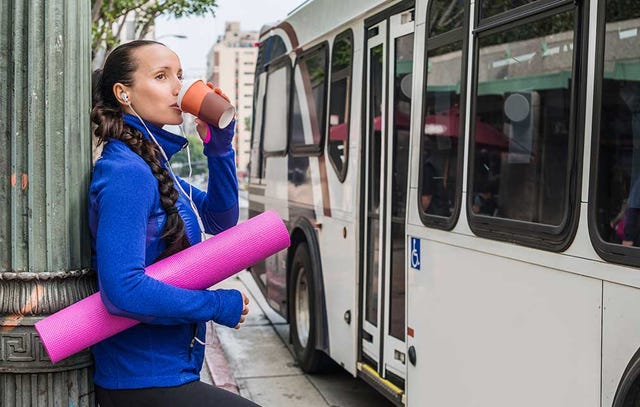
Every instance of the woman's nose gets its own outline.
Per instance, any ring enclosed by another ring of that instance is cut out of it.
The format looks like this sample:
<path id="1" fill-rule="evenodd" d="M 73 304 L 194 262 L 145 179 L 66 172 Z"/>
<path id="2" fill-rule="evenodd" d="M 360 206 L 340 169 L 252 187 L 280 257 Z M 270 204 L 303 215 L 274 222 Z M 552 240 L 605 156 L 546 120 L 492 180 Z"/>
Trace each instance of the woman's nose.
<path id="1" fill-rule="evenodd" d="M 182 81 L 178 78 L 176 78 L 176 86 L 174 86 L 174 95 L 178 95 L 182 87 Z"/>

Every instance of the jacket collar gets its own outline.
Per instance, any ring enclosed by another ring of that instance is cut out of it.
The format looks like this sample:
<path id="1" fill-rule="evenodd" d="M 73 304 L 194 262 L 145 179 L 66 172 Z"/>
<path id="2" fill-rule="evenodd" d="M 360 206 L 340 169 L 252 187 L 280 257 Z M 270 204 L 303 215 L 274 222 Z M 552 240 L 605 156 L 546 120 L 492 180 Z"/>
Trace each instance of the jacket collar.
<path id="1" fill-rule="evenodd" d="M 153 135 L 164 151 L 169 159 L 176 153 L 178 152 L 188 144 L 188 140 L 181 136 L 170 132 L 160 127 L 154 125 L 147 121 L 145 121 L 146 126 Z M 138 117 L 130 114 L 124 114 L 123 117 L 125 123 L 131 127 L 137 129 L 142 134 L 145 139 L 149 139 L 149 134 Z"/>

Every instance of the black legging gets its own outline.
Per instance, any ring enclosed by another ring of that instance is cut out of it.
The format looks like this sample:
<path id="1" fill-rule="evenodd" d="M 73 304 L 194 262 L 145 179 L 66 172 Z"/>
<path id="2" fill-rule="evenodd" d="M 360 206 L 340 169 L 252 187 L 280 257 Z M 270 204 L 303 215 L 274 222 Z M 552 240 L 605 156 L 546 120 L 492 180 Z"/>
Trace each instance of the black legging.
<path id="1" fill-rule="evenodd" d="M 233 393 L 199 381 L 196 381 L 179 386 L 173 387 L 160 387 L 137 389 L 111 390 L 95 386 L 96 401 L 100 407 L 142 407 L 147 406 L 151 407 L 176 406 L 181 407 L 212 406 L 249 407 L 258 405 Z"/>

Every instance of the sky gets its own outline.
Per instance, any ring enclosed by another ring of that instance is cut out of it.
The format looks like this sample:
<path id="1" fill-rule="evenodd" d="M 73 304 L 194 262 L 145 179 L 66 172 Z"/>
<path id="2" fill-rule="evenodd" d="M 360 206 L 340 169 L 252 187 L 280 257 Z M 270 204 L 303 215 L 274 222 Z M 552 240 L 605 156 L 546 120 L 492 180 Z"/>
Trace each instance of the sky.
<path id="1" fill-rule="evenodd" d="M 217 6 L 215 18 L 209 15 L 205 17 L 193 17 L 177 19 L 165 16 L 156 19 L 156 39 L 175 51 L 179 57 L 186 77 L 204 77 L 206 69 L 206 55 L 218 37 L 224 34 L 225 21 L 240 21 L 240 30 L 254 30 L 259 31 L 263 25 L 285 19 L 288 13 L 305 1 L 303 0 L 217 0 Z M 176 34 L 188 36 L 186 39 L 171 37 Z"/>

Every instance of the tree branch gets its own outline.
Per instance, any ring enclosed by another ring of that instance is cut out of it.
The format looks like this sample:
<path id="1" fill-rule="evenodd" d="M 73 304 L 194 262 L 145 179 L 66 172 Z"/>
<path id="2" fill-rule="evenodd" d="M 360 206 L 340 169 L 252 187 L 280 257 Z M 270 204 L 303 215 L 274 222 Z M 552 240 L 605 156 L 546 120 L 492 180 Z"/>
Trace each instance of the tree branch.
<path id="1" fill-rule="evenodd" d="M 102 13 L 101 14 L 101 9 L 104 1 L 102 0 L 93 0 L 92 10 L 91 15 L 92 13 L 92 23 L 96 23 L 101 17 Z"/>

